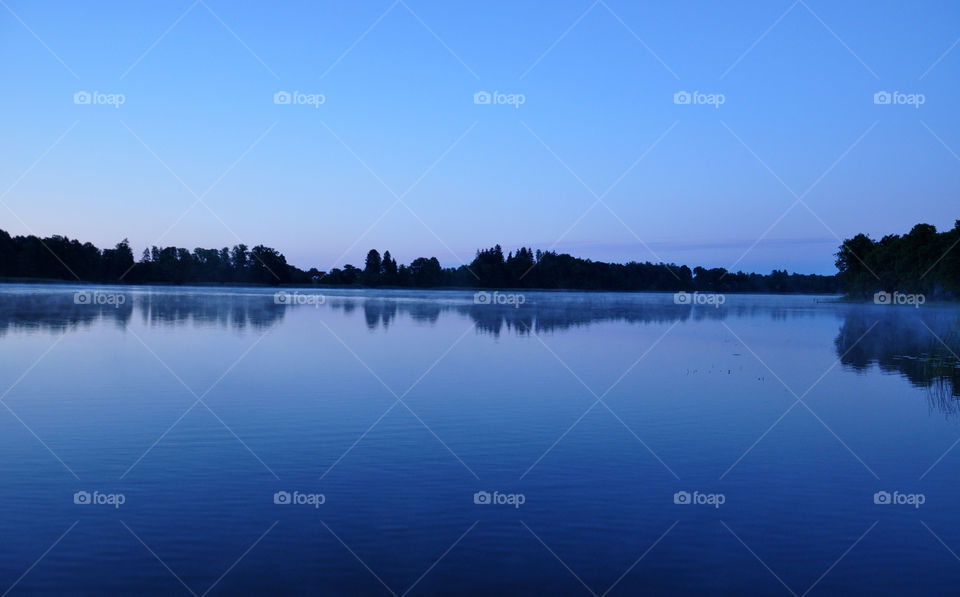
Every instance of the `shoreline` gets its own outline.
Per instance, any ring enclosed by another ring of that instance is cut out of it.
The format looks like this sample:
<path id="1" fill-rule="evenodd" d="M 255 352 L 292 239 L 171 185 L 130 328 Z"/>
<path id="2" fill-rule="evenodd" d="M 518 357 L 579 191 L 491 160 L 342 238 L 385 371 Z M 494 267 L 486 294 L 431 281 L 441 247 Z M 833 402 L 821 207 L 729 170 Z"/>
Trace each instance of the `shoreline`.
<path id="1" fill-rule="evenodd" d="M 606 289 L 549 288 L 509 287 L 449 286 L 425 287 L 391 286 L 333 285 L 305 285 L 299 284 L 265 285 L 249 283 L 224 283 L 216 282 L 206 283 L 200 282 L 185 284 L 163 283 L 109 283 L 37 278 L 0 278 L 0 286 L 19 285 L 87 287 L 166 288 L 182 288 L 277 289 L 308 290 L 317 291 L 325 289 L 340 290 L 364 290 L 403 291 L 518 292 L 554 293 L 669 294 L 681 292 L 683 290 L 628 290 Z M 833 297 L 831 301 L 817 301 L 821 302 L 859 302 L 846 299 L 843 295 L 830 293 L 789 292 L 753 292 L 735 291 L 721 292 L 715 291 L 687 290 L 691 294 L 695 293 L 703 294 L 790 296 Z"/>

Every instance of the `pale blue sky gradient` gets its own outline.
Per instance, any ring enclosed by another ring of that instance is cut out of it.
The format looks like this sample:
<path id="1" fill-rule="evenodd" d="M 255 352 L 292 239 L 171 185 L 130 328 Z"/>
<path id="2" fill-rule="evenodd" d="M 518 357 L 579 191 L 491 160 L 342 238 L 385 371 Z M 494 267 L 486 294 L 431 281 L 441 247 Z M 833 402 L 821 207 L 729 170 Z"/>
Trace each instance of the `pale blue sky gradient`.
<path id="1" fill-rule="evenodd" d="M 13 233 L 62 234 L 107 246 L 129 236 L 137 255 L 149 244 L 218 247 L 238 243 L 274 245 L 299 267 L 360 264 L 368 248 L 389 249 L 401 263 L 426 254 L 455 266 L 486 246 L 551 248 L 605 261 L 656 260 L 766 272 L 775 267 L 830 274 L 839 235 L 902 233 L 921 220 L 948 229 L 958 217 L 960 129 L 960 6 L 954 2 L 598 2 L 316 2 L 32 2 L 5 0 L 0 7 L 0 201 L 0 227 Z M 524 94 L 523 106 L 475 105 L 474 93 L 481 90 Z M 676 105 L 673 94 L 680 90 L 724 94 L 723 106 Z M 874 105 L 875 92 L 924 93 L 923 106 Z M 325 95 L 320 107 L 274 104 L 278 90 Z M 74 104 L 75 91 L 124 94 L 123 106 Z"/>

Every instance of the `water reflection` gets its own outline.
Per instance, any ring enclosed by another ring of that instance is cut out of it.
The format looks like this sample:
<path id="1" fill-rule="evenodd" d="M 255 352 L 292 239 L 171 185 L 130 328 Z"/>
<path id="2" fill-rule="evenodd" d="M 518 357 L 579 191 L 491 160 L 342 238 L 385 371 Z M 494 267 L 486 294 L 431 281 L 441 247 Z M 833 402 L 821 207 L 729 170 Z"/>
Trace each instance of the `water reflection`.
<path id="1" fill-rule="evenodd" d="M 960 309 L 930 306 L 919 309 L 828 303 L 813 297 L 729 296 L 721 308 L 675 304 L 670 295 L 656 294 L 576 293 L 528 293 L 523 306 L 476 304 L 471 292 L 347 291 L 325 295 L 321 305 L 278 304 L 272 291 L 264 289 L 102 288 L 100 292 L 121 294 L 124 299 L 108 304 L 77 303 L 77 288 L 66 286 L 10 286 L 0 289 L 0 337 L 12 332 L 46 332 L 58 334 L 103 323 L 123 328 L 135 320 L 147 326 L 193 326 L 264 330 L 281 322 L 289 314 L 315 309 L 319 316 L 335 311 L 350 320 L 355 311 L 363 312 L 362 322 L 370 332 L 386 331 L 402 320 L 430 326 L 446 315 L 471 320 L 479 332 L 496 337 L 505 334 L 552 333 L 602 323 L 663 324 L 734 319 L 764 319 L 775 322 L 806 318 L 837 318 L 839 329 L 833 344 L 844 368 L 861 372 L 876 364 L 884 372 L 900 374 L 916 386 L 925 389 L 931 408 L 948 415 L 960 414 L 960 365 L 956 356 L 960 351 Z"/>
<path id="2" fill-rule="evenodd" d="M 99 304 L 88 299 L 78 299 L 76 294 L 85 292 L 66 289 L 45 292 L 37 287 L 24 290 L 5 290 L 0 293 L 0 337 L 12 331 L 45 331 L 58 334 L 71 330 L 87 328 L 98 322 L 109 322 L 121 328 L 126 327 L 135 314 L 146 324 L 172 326 L 193 324 L 229 327 L 243 329 L 249 326 L 256 329 L 267 328 L 282 320 L 285 312 L 282 306 L 275 305 L 271 295 L 232 293 L 183 293 L 172 291 L 149 292 L 116 290 L 98 291 L 115 297 L 109 303 Z"/>
<path id="3" fill-rule="evenodd" d="M 721 308 L 673 304 L 670 295 L 645 295 L 565 293 L 531 293 L 523 306 L 474 304 L 472 292 L 379 292 L 345 291 L 344 295 L 326 295 L 320 308 L 350 314 L 361 308 L 369 330 L 387 329 L 402 316 L 418 323 L 435 324 L 444 313 L 470 318 L 481 332 L 497 336 L 505 332 L 522 334 L 558 331 L 604 322 L 639 324 L 765 317 L 774 320 L 819 316 L 814 299 L 802 299 L 805 308 L 798 309 L 796 304 L 784 304 L 773 297 L 740 297 L 728 300 Z M 76 303 L 75 289 L 68 287 L 10 287 L 0 290 L 0 335 L 12 330 L 46 330 L 57 333 L 107 320 L 123 328 L 135 315 L 146 325 L 209 325 L 238 328 L 267 328 L 280 322 L 289 310 L 314 309 L 316 305 L 277 304 L 273 292 L 265 290 L 163 289 L 117 288 L 98 291 L 123 295 L 120 304 Z"/>
<path id="4" fill-rule="evenodd" d="M 282 320 L 285 313 L 283 306 L 275 304 L 272 295 L 230 293 L 226 295 L 216 294 L 163 294 L 134 295 L 132 301 L 145 323 L 160 325 L 196 324 L 213 325 L 243 329 L 249 326 L 255 329 L 267 329 Z"/>
<path id="5" fill-rule="evenodd" d="M 11 331 L 45 331 L 58 334 L 78 328 L 88 327 L 95 322 L 106 320 L 115 322 L 122 327 L 126 325 L 133 313 L 133 306 L 128 300 L 119 305 L 104 305 L 82 304 L 75 301 L 74 293 L 57 292 L 53 293 L 37 292 L 16 292 L 6 291 L 0 295 L 0 337 Z"/>
<path id="6" fill-rule="evenodd" d="M 527 334 L 560 331 L 602 322 L 616 322 L 632 324 L 671 323 L 690 320 L 694 321 L 765 317 L 774 320 L 785 320 L 792 317 L 818 317 L 813 299 L 806 301 L 811 309 L 807 310 L 772 302 L 765 304 L 747 300 L 731 301 L 720 308 L 672 304 L 668 295 L 666 302 L 663 295 L 554 294 L 530 300 L 520 307 L 505 305 L 475 304 L 471 297 L 454 300 L 437 300 L 397 299 L 388 297 L 358 298 L 330 297 L 326 303 L 333 309 L 340 309 L 348 313 L 358 306 L 362 306 L 367 327 L 372 330 L 380 328 L 387 329 L 400 314 L 418 322 L 435 323 L 442 314 L 454 314 L 471 319 L 480 332 L 498 336 L 503 333 Z"/>
<path id="7" fill-rule="evenodd" d="M 957 357 L 960 352 L 960 316 L 956 309 L 922 309 L 879 307 L 852 308 L 847 311 L 835 342 L 836 349 L 842 364 L 851 370 L 864 371 L 875 363 L 882 371 L 902 375 L 917 387 L 925 389 L 930 409 L 951 417 L 960 412 L 960 361 Z"/>

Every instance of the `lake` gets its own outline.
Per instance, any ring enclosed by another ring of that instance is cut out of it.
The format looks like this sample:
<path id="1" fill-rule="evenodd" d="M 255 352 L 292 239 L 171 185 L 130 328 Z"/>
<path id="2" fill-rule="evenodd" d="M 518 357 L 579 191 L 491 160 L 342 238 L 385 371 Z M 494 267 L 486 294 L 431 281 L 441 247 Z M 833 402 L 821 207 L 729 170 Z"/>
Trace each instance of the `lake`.
<path id="1" fill-rule="evenodd" d="M 743 595 L 956 594 L 960 572 L 960 447 L 960 373 L 956 358 L 960 313 L 956 306 L 854 305 L 828 297 L 727 295 L 722 297 L 597 293 L 311 290 L 4 285 L 0 295 L 0 595 L 316 595 Z"/>

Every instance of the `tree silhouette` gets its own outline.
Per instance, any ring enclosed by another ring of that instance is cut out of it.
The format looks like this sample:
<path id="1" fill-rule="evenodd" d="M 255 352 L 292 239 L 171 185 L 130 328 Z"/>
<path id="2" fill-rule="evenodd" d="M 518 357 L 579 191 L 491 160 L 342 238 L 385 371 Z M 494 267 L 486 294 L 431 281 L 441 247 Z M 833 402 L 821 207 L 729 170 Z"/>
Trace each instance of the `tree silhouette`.
<path id="1" fill-rule="evenodd" d="M 478 251 L 469 265 L 444 268 L 436 257 L 418 257 L 407 265 L 398 264 L 389 251 L 369 250 L 362 270 L 349 264 L 326 271 L 310 268 L 307 272 L 287 263 L 283 253 L 261 244 L 250 249 L 244 244 L 216 249 L 154 246 L 143 250 L 140 260 L 135 262 L 132 249 L 126 238 L 111 249 L 100 250 L 93 245 L 62 237 L 12 236 L 0 229 L 0 277 L 90 281 L 114 283 L 310 285 L 483 288 L 526 288 L 623 291 L 666 291 L 812 293 L 837 293 L 842 289 L 852 296 L 867 297 L 879 289 L 920 292 L 948 298 L 960 296 L 960 219 L 952 231 L 938 234 L 933 226 L 921 224 L 902 237 L 892 234 L 876 242 L 862 234 L 843 242 L 836 255 L 837 276 L 803 275 L 777 270 L 765 275 L 673 264 L 630 261 L 626 263 L 605 263 L 550 251 L 521 247 L 504 255 L 501 245 Z"/>
<path id="2" fill-rule="evenodd" d="M 398 269 L 396 261 L 391 256 L 389 250 L 384 252 L 380 273 L 380 280 L 382 284 L 389 285 L 398 285 Z"/>
<path id="3" fill-rule="evenodd" d="M 372 286 L 376 286 L 380 284 L 380 280 L 382 263 L 380 254 L 377 250 L 372 249 L 367 253 L 362 279 L 365 285 Z"/>
<path id="4" fill-rule="evenodd" d="M 928 224 L 917 224 L 904 236 L 886 235 L 877 243 L 864 234 L 859 234 L 843 242 L 836 255 L 836 264 L 843 289 L 850 297 L 866 298 L 878 291 L 910 293 L 923 293 L 927 298 L 960 299 L 960 242 L 960 220 L 956 220 L 953 230 L 943 233 L 937 233 L 936 228 Z"/>

